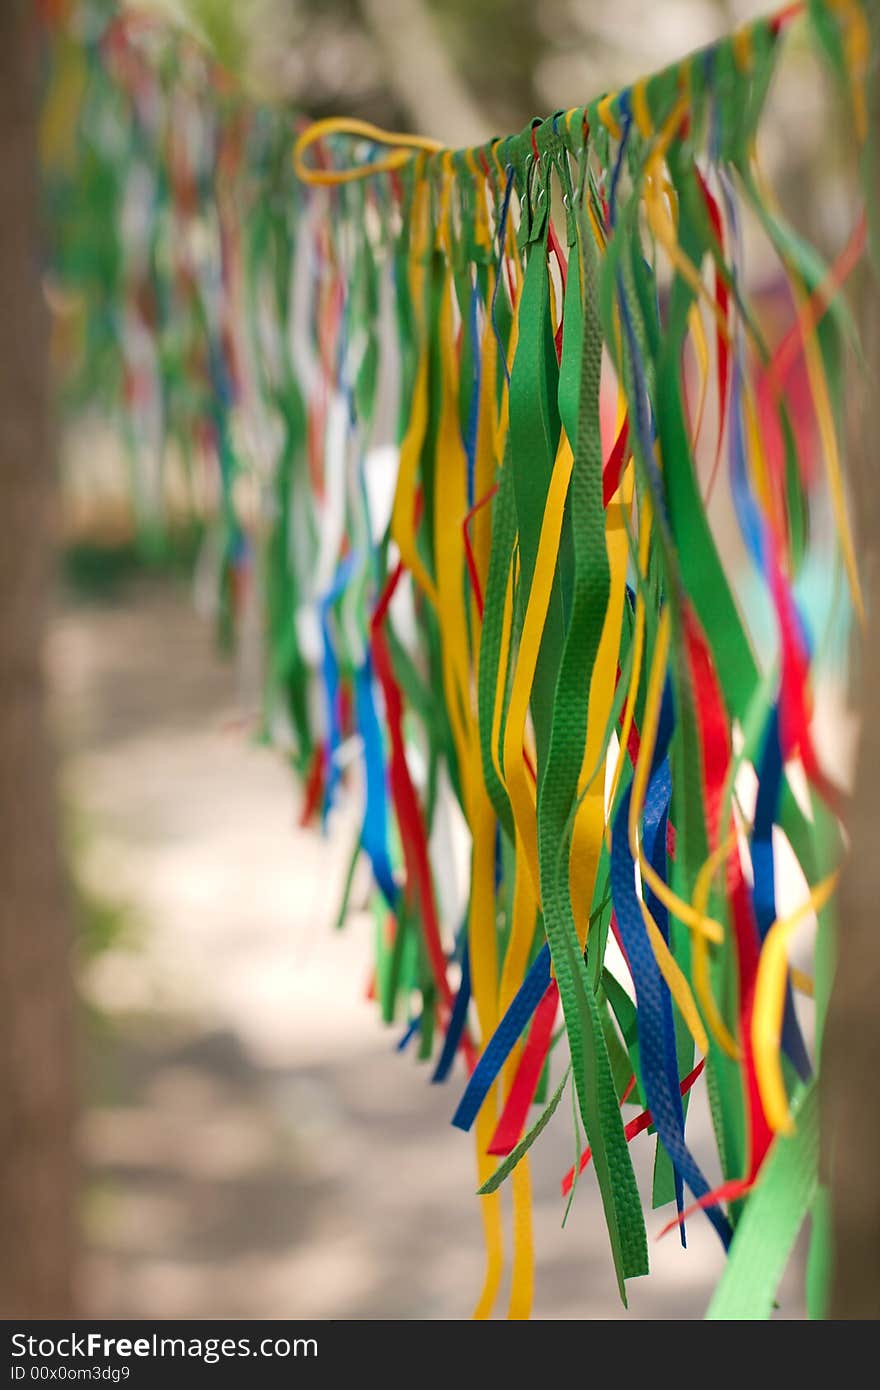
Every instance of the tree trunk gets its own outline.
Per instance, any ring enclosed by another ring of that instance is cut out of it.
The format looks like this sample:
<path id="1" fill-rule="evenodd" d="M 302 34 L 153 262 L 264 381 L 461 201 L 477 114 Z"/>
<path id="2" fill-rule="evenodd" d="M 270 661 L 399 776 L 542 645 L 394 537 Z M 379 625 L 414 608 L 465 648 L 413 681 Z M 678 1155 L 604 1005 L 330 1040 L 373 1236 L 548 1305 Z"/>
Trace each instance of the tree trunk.
<path id="1" fill-rule="evenodd" d="M 834 1267 L 830 1313 L 835 1318 L 880 1318 L 880 1184 L 877 1177 L 880 1158 L 880 940 L 880 723 L 875 712 L 880 682 L 880 508 L 877 501 L 876 448 L 880 426 L 880 326 L 876 302 L 877 284 L 870 284 L 871 318 L 866 336 L 869 391 L 861 417 L 853 477 L 853 490 L 865 570 L 869 628 L 863 639 L 858 684 L 857 706 L 862 719 L 854 797 L 848 814 L 851 844 L 839 895 L 838 961 L 827 1026 L 823 1102 L 825 1153 L 831 1176 L 834 1244 Z"/>
<path id="2" fill-rule="evenodd" d="M 854 794 L 848 817 L 851 844 L 839 895 L 838 964 L 829 1010 L 823 1066 L 823 1155 L 831 1180 L 834 1262 L 829 1313 L 833 1318 L 880 1319 L 880 1093 L 880 920 L 880 726 L 876 708 L 880 683 L 880 499 L 876 464 L 880 424 L 880 301 L 876 264 L 858 301 L 866 356 L 861 407 L 850 430 L 851 494 L 865 581 L 868 629 L 862 636 L 855 703 L 862 720 Z M 869 200 L 880 197 L 880 94 L 875 81 L 871 83 L 874 144 L 866 180 Z M 872 8 L 875 42 L 877 38 L 877 12 Z"/>
<path id="3" fill-rule="evenodd" d="M 72 1155 L 73 1074 L 70 948 L 57 837 L 53 766 L 47 739 L 43 654 L 51 564 L 51 478 L 46 379 L 46 326 L 40 286 L 36 134 L 38 35 L 30 0 L 6 0 L 0 6 L 0 438 L 0 1251 L 0 1318 L 63 1316 L 70 1313 L 74 1171 Z"/>

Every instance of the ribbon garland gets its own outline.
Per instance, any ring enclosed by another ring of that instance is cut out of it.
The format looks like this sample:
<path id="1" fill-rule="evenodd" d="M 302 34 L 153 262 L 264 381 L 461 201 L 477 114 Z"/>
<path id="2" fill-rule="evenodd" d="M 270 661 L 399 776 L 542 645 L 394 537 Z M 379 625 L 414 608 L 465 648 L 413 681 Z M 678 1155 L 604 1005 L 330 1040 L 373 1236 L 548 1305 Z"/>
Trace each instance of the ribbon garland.
<path id="1" fill-rule="evenodd" d="M 476 1315 L 491 1314 L 503 1273 L 501 1185 L 510 1176 L 513 1199 L 510 1317 L 528 1316 L 533 1282 L 528 1149 L 553 1117 L 569 1079 L 587 1146 L 564 1188 L 590 1163 L 600 1190 L 619 1291 L 648 1270 L 647 1228 L 628 1143 L 647 1128 L 657 1132 L 653 1204 L 674 1203 L 682 1240 L 691 1211 L 709 1220 L 730 1255 L 710 1316 L 767 1316 L 798 1226 L 813 1209 L 812 1313 L 822 1315 L 828 1211 L 816 1170 L 815 1089 L 827 979 L 819 979 L 812 1057 L 799 1001 L 813 986 L 789 961 L 790 937 L 805 917 L 828 937 L 843 796 L 814 741 L 811 717 L 822 635 L 804 578 L 815 561 L 843 576 L 836 621 L 863 614 L 842 478 L 843 357 L 855 339 L 841 290 L 865 250 L 865 217 L 830 271 L 776 207 L 758 164 L 756 136 L 796 4 L 629 88 L 467 151 L 337 118 L 297 133 L 289 116 L 250 104 L 192 42 L 129 14 L 99 28 L 56 20 L 43 143 L 59 302 L 68 396 L 116 410 L 132 443 L 140 525 L 161 525 L 162 481 L 143 482 L 174 441 L 193 490 L 209 494 L 227 626 L 232 632 L 248 586 L 258 582 L 266 642 L 265 732 L 288 747 L 307 788 L 305 815 L 330 816 L 346 786 L 363 785 L 362 850 L 374 873 L 378 930 L 374 989 L 384 1020 L 401 1020 L 442 1082 L 460 1053 L 468 1079 L 453 1122 L 473 1131 L 488 1263 Z M 809 32 L 843 88 L 853 134 L 863 143 L 873 48 L 867 2 L 813 0 Z M 791 326 L 778 344 L 768 341 L 745 272 L 743 222 L 758 226 L 790 297 Z M 707 1089 L 718 1163 L 704 1175 L 685 1137 L 688 1096 Z M 775 862 L 783 838 L 803 873 L 802 904 L 782 911 Z M 101 189 L 107 246 L 91 256 L 75 208 Z M 447 843 L 456 817 L 468 827 L 468 890 L 458 902 Z M 722 542 L 719 498 L 742 535 L 749 589 Z M 795 1162 L 799 1176 L 770 1228 L 759 1217 Z M 567 1053 L 561 1082 L 543 1107 L 557 1048 Z M 834 517 L 833 557 L 816 521 Z M 807 388 L 795 406 L 790 380 L 800 368 Z M 774 618 L 772 641 L 754 619 L 760 609 Z"/>

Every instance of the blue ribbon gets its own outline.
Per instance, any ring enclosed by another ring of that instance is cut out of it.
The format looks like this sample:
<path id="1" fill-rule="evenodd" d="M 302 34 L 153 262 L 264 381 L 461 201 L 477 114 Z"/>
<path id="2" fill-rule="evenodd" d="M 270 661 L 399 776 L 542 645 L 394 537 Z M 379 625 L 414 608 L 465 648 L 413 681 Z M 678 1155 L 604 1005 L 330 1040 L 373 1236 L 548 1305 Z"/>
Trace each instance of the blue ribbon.
<path id="1" fill-rule="evenodd" d="M 674 1033 L 668 1029 L 669 990 L 662 977 L 645 926 L 635 888 L 634 865 L 628 842 L 628 824 L 632 782 L 623 794 L 613 827 L 611 858 L 611 881 L 614 910 L 636 992 L 638 1036 L 643 1088 L 655 1127 L 675 1169 L 698 1201 L 711 1190 L 685 1140 Z M 666 681 L 645 806 L 645 817 L 656 829 L 664 818 L 669 796 L 669 772 L 666 757 L 674 725 L 671 685 Z M 733 1234 L 726 1217 L 717 1204 L 706 1209 L 706 1214 L 727 1249 Z"/>
<path id="2" fill-rule="evenodd" d="M 663 882 L 667 882 L 667 852 L 666 845 L 671 782 L 668 757 L 662 763 L 648 789 L 643 822 L 643 842 L 649 862 Z M 680 1095 L 676 1038 L 671 996 L 667 988 L 662 1001 L 664 1040 L 664 1056 L 667 1072 L 667 1082 L 678 1099 L 682 1132 L 684 1128 L 684 1113 Z M 646 903 L 667 945 L 669 944 L 669 925 L 667 908 L 649 887 L 646 893 Z M 679 1170 L 674 1167 L 674 1187 L 677 1210 L 680 1216 L 684 1209 L 683 1179 Z M 686 1233 L 683 1221 L 680 1225 L 681 1246 L 686 1247 Z"/>
<path id="3" fill-rule="evenodd" d="M 462 953 L 460 985 L 455 1000 L 442 1050 L 432 1077 L 432 1083 L 440 1083 L 445 1081 L 450 1073 L 466 1022 L 471 993 L 469 953 L 465 942 Z"/>
<path id="4" fill-rule="evenodd" d="M 517 993 L 482 1054 L 452 1119 L 453 1125 L 464 1130 L 470 1129 L 488 1093 L 515 1045 L 531 1018 L 550 982 L 550 947 L 545 944 L 534 961 Z"/>
<path id="5" fill-rule="evenodd" d="M 396 1052 L 403 1052 L 421 1026 L 422 1018 L 421 1013 L 409 1022 L 405 1032 L 396 1045 Z"/>
<path id="6" fill-rule="evenodd" d="M 374 702 L 372 666 L 368 652 L 364 661 L 355 674 L 356 714 L 363 744 L 365 775 L 365 805 L 361 844 L 370 861 L 375 879 L 391 912 L 396 909 L 399 891 L 393 872 L 388 843 L 388 827 L 386 769 L 382 736 Z"/>
<path id="7" fill-rule="evenodd" d="M 778 706 L 774 706 L 770 714 L 760 760 L 757 766 L 758 790 L 750 848 L 753 870 L 752 901 L 760 938 L 762 943 L 777 917 L 772 831 L 778 812 L 783 772 Z M 781 1044 L 782 1048 L 801 1080 L 806 1082 L 812 1075 L 811 1063 L 796 1016 L 790 982 L 787 980 Z"/>

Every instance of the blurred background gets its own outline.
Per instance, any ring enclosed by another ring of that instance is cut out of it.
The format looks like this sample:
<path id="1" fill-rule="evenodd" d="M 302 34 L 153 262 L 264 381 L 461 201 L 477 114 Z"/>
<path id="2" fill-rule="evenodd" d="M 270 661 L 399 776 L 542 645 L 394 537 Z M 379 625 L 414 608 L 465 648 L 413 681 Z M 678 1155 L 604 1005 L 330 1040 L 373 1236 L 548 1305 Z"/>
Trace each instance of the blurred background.
<path id="1" fill-rule="evenodd" d="M 61 837 L 75 945 L 65 953 L 76 986 L 69 1035 L 78 1060 L 78 1085 L 69 1102 L 78 1146 L 72 1191 L 73 1306 L 83 1314 L 113 1317 L 467 1317 L 479 1288 L 483 1255 L 470 1140 L 448 1124 L 462 1081 L 431 1087 L 427 1068 L 395 1050 L 401 1029 L 383 1029 L 368 996 L 373 938 L 366 865 L 358 867 L 347 925 L 335 926 L 358 816 L 357 797 L 334 813 L 324 834 L 300 824 L 303 794 L 281 756 L 255 739 L 259 653 L 245 631 L 235 654 L 218 645 L 202 534 L 184 524 L 159 547 L 146 546 L 133 518 L 128 457 L 95 410 L 55 429 L 54 522 L 62 560 L 51 586 L 47 649 L 50 720 L 59 762 Z M 614 0 L 543 0 L 185 0 L 151 8 L 197 30 L 249 91 L 309 116 L 344 113 L 461 144 L 520 129 L 532 114 L 573 106 L 679 57 L 765 9 L 753 0 Z M 537 1317 L 621 1316 L 597 1192 L 588 1174 L 563 1231 L 559 1180 L 573 1159 L 571 1126 L 561 1115 L 535 1150 Z M 762 152 L 782 203 L 805 236 L 830 253 L 849 231 L 852 204 L 833 195 L 852 172 L 821 157 L 838 146 L 808 49 L 793 37 L 783 79 L 775 88 Z M 643 1318 L 701 1316 L 721 1266 L 721 1252 L 706 1223 L 692 1221 L 687 1252 L 671 1237 L 651 1245 L 653 1277 L 633 1286 L 632 1313 Z M 796 1269 L 780 1300 L 780 1316 L 802 1316 Z M 640 1179 L 649 1185 L 654 1144 L 645 1136 L 634 1144 Z M 699 1095 L 689 1124 L 698 1155 L 709 1128 Z M 662 1211 L 650 1218 L 649 1237 L 665 1223 Z"/>

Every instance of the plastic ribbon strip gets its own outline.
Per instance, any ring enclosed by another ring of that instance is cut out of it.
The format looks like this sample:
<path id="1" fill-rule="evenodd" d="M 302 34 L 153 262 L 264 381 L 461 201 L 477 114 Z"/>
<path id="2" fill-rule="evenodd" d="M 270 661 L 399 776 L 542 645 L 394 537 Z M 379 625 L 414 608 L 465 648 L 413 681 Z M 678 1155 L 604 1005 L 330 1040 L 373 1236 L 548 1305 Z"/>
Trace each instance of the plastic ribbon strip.
<path id="1" fill-rule="evenodd" d="M 817 1173 L 815 1078 L 828 979 L 811 982 L 789 957 L 794 930 L 810 919 L 828 937 L 843 797 L 811 727 L 828 613 L 811 600 L 810 567 L 840 575 L 833 621 L 845 628 L 862 610 L 841 471 L 844 363 L 855 338 L 843 291 L 866 246 L 864 217 L 830 269 L 783 218 L 758 163 L 758 137 L 769 88 L 797 5 L 624 90 L 467 151 L 337 118 L 295 134 L 288 119 L 245 102 L 192 44 L 127 17 L 84 46 L 58 25 L 44 135 L 48 193 L 58 230 L 59 337 L 76 340 L 67 393 L 117 411 L 150 466 L 174 453 L 206 492 L 231 630 L 248 584 L 258 581 L 266 644 L 264 730 L 287 747 L 307 786 L 306 812 L 327 821 L 341 797 L 363 788 L 361 850 L 372 868 L 378 920 L 374 992 L 386 1021 L 399 1020 L 442 1082 L 461 1060 L 468 1077 L 453 1123 L 473 1132 L 488 1265 L 476 1315 L 490 1315 L 502 1280 L 505 1238 L 499 1187 L 512 1184 L 510 1316 L 528 1316 L 533 1282 L 528 1154 L 571 1082 L 582 1156 L 563 1188 L 588 1167 L 601 1195 L 619 1295 L 649 1267 L 645 1215 L 629 1144 L 645 1130 L 657 1134 L 652 1203 L 711 1223 L 731 1257 L 710 1316 L 766 1316 L 800 1223 L 813 1208 L 812 1312 L 822 1314 L 828 1211 Z M 862 0 L 818 0 L 807 7 L 811 38 L 839 82 L 854 137 L 863 141 L 873 35 Z M 107 255 L 95 271 L 70 208 L 93 193 L 89 173 L 108 190 Z M 717 1154 L 705 1172 L 685 1137 L 689 1102 L 707 1095 Z M 752 291 L 743 248 L 754 245 L 786 324 Z M 76 137 L 58 113 L 74 91 L 83 116 Z M 798 867 L 794 892 L 780 881 L 781 845 Z M 112 149 L 100 111 L 110 105 L 118 131 Z"/>

